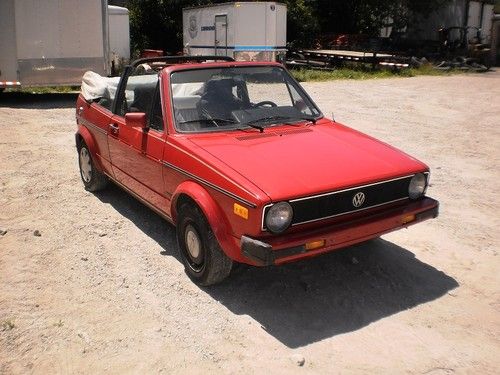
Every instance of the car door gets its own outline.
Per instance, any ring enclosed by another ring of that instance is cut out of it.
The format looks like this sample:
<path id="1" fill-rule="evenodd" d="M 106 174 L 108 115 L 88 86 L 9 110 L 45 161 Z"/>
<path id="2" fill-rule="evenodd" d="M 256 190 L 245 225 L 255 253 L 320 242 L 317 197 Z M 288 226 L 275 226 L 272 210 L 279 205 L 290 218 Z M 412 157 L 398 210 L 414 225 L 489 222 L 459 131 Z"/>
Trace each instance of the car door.
<path id="1" fill-rule="evenodd" d="M 164 188 L 162 176 L 162 157 L 165 140 L 163 117 L 160 96 L 158 74 L 153 74 L 131 75 L 128 79 L 123 92 L 116 107 L 116 112 L 111 120 L 108 140 L 111 163 L 116 181 L 126 188 L 161 211 L 166 211 L 167 202 L 163 194 Z M 148 127 L 144 129 L 138 126 L 133 126 L 125 120 L 126 113 L 146 113 Z"/>

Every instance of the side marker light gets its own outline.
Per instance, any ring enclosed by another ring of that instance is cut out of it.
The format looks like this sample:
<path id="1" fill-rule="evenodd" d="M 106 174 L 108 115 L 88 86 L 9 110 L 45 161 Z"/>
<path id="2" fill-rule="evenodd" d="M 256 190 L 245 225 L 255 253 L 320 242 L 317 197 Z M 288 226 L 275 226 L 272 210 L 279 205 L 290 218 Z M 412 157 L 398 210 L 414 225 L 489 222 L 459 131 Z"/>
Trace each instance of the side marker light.
<path id="1" fill-rule="evenodd" d="M 234 202 L 233 211 L 236 215 L 241 217 L 247 220 L 248 218 L 248 209 Z"/>
<path id="2" fill-rule="evenodd" d="M 325 244 L 325 240 L 318 240 L 316 241 L 310 242 L 305 244 L 305 249 L 308 250 L 312 250 L 323 247 Z"/>
<path id="3" fill-rule="evenodd" d="M 413 214 L 409 214 L 411 215 L 406 215 L 401 218 L 402 224 L 406 224 L 415 220 L 415 215 Z"/>

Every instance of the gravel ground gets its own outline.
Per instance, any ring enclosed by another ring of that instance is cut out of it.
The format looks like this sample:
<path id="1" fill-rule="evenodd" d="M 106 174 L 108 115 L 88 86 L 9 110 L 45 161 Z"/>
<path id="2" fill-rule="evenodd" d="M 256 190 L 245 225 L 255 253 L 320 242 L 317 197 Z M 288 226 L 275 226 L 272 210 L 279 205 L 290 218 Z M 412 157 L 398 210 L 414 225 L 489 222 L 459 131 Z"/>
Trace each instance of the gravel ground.
<path id="1" fill-rule="evenodd" d="M 432 175 L 428 194 L 441 202 L 441 217 L 373 241 L 310 260 L 276 268 L 241 267 L 225 284 L 206 289 L 197 287 L 185 275 L 178 256 L 173 227 L 116 187 L 95 195 L 84 190 L 79 178 L 74 139 L 74 95 L 32 95 L 4 94 L 0 101 L 0 321 L 0 374 L 83 373 L 204 373 L 259 374 L 394 373 L 439 374 L 460 373 L 495 374 L 500 371 L 499 212 L 498 182 L 500 178 L 500 72 L 486 74 L 363 81 L 343 81 L 303 84 L 327 116 L 333 111 L 337 120 L 383 140 L 430 164 Z"/>

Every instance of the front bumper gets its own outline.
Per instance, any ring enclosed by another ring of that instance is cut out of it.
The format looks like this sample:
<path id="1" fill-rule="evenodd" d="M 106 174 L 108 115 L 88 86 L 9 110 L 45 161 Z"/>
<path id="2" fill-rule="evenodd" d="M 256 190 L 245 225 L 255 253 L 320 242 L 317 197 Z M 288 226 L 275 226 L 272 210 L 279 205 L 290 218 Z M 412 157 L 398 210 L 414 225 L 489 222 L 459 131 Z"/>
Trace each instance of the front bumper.
<path id="1" fill-rule="evenodd" d="M 253 263 L 262 266 L 279 264 L 335 250 L 374 238 L 389 232 L 409 226 L 438 216 L 439 208 L 439 202 L 431 198 L 426 197 L 417 201 L 409 203 L 401 207 L 393 208 L 382 212 L 346 222 L 339 222 L 325 228 L 296 233 L 284 239 L 272 240 L 265 242 L 245 236 L 241 236 L 240 247 L 243 255 Z M 306 244 L 319 241 L 325 243 L 322 247 L 312 250 L 307 250 Z"/>

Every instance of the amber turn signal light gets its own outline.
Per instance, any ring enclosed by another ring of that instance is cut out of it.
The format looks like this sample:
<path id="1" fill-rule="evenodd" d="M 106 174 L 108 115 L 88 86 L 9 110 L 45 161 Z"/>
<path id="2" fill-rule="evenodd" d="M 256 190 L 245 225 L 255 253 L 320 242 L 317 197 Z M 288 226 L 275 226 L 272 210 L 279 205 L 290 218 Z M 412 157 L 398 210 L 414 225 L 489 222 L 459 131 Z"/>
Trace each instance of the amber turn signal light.
<path id="1" fill-rule="evenodd" d="M 401 218 L 402 222 L 402 224 L 405 224 L 415 220 L 415 215 L 413 214 L 408 214 L 410 215 L 406 215 Z"/>
<path id="2" fill-rule="evenodd" d="M 305 249 L 308 250 L 312 250 L 323 247 L 325 244 L 325 240 L 318 240 L 316 241 L 310 242 L 305 244 Z"/>
<path id="3" fill-rule="evenodd" d="M 233 211 L 236 215 L 241 217 L 245 219 L 248 219 L 248 209 L 236 203 L 234 203 L 233 207 Z"/>

